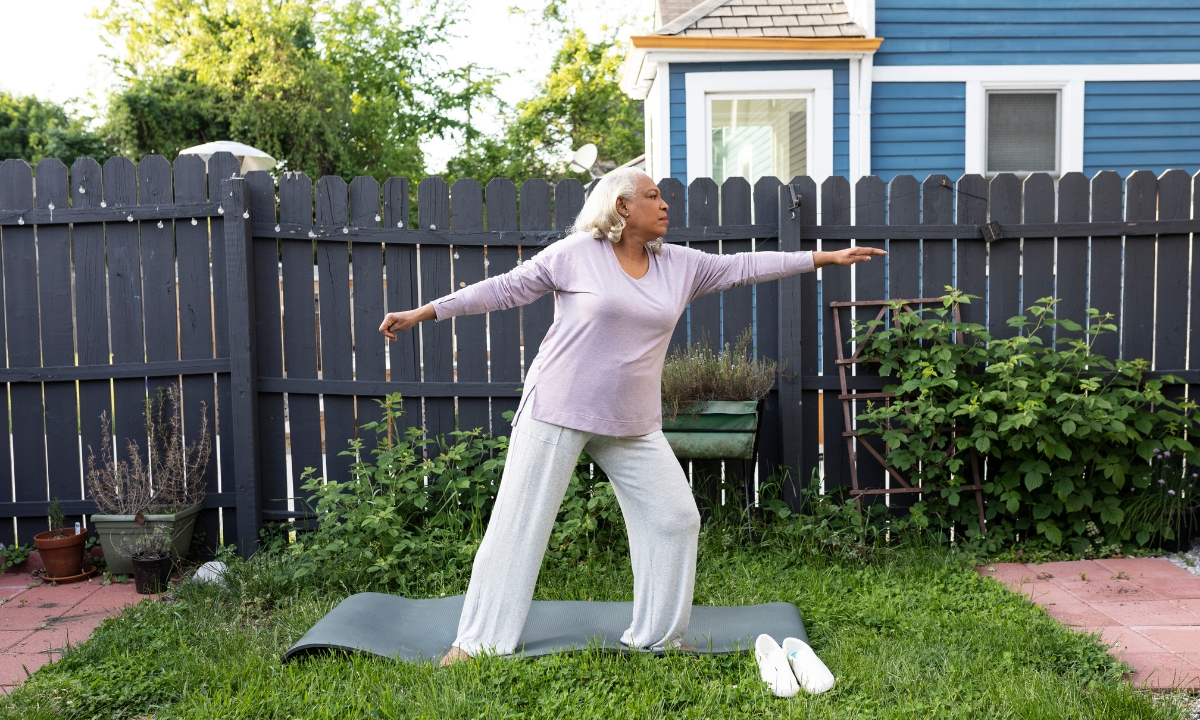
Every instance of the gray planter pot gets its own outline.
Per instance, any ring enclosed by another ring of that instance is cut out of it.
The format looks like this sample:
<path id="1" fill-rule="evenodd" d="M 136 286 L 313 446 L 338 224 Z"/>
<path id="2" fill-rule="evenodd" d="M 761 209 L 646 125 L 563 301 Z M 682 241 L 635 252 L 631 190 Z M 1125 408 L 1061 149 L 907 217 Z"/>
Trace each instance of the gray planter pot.
<path id="1" fill-rule="evenodd" d="M 151 515 L 144 515 L 145 523 L 139 526 L 134 515 L 117 515 L 95 514 L 91 515 L 91 525 L 99 536 L 109 572 L 116 574 L 132 575 L 133 565 L 131 558 L 121 552 L 119 548 L 124 544 L 122 538 L 134 535 L 151 533 L 155 527 L 165 527 L 172 538 L 173 549 L 176 559 L 184 559 L 190 547 L 195 521 L 201 507 L 198 505 L 173 514 Z"/>
<path id="2" fill-rule="evenodd" d="M 679 412 L 673 422 L 663 421 L 663 432 L 677 457 L 692 459 L 739 459 L 748 460 L 753 457 L 758 421 L 758 401 L 712 401 L 694 404 L 691 409 Z"/>

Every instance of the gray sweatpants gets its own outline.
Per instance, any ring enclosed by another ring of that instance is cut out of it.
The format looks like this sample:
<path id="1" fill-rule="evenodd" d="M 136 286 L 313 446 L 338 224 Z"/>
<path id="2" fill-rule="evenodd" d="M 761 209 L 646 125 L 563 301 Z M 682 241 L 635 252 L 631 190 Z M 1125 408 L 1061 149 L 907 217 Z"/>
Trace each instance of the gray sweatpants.
<path id="1" fill-rule="evenodd" d="M 603 436 L 538 421 L 525 415 L 514 429 L 495 506 L 474 564 L 455 645 L 473 656 L 485 651 L 503 655 L 514 651 L 524 627 L 536 582 L 554 522 L 579 455 L 584 448 L 609 477 L 625 518 L 630 544 L 634 582 L 633 621 L 621 640 L 633 648 L 661 649 L 680 640 L 687 629 L 693 596 L 700 517 L 685 475 L 661 431 L 634 437 Z"/>

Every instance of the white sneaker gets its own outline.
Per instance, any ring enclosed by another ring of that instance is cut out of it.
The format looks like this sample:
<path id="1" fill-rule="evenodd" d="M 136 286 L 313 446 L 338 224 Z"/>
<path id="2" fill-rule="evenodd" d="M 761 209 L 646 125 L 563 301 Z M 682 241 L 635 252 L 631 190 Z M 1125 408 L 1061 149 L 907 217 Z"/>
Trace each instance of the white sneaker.
<path id="1" fill-rule="evenodd" d="M 791 697 L 797 694 L 799 690 L 799 685 L 789 665 L 787 657 L 783 649 L 773 638 L 766 634 L 762 634 L 756 639 L 755 648 L 755 654 L 762 680 L 767 684 L 775 695 L 779 697 Z"/>
<path id="2" fill-rule="evenodd" d="M 801 687 L 811 694 L 818 694 L 826 692 L 834 686 L 835 682 L 834 676 L 824 663 L 820 660 L 808 644 L 796 638 L 789 637 L 784 640 L 782 648 Z"/>

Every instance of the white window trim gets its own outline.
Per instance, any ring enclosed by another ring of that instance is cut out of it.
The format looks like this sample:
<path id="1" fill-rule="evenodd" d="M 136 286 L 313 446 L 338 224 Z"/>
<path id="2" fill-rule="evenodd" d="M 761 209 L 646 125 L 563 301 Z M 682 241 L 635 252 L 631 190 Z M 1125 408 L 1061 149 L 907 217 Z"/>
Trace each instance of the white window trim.
<path id="1" fill-rule="evenodd" d="M 965 143 L 965 172 L 971 173 L 996 175 L 987 171 L 987 97 L 989 92 L 1055 92 L 1057 96 L 1056 131 L 1056 169 L 1049 173 L 1057 177 L 1065 172 L 1082 171 L 1083 161 L 1083 81 L 1011 82 L 993 81 L 981 82 L 967 82 L 966 94 Z M 1077 128 L 1078 132 L 1063 132 L 1069 128 Z"/>
<path id="2" fill-rule="evenodd" d="M 833 70 L 805 70 L 800 71 L 728 72 L 686 73 L 685 80 L 688 183 L 699 177 L 711 177 L 710 95 L 780 97 L 809 97 L 808 120 L 808 141 L 809 175 L 819 182 L 833 173 Z M 781 178 L 785 183 L 791 178 Z"/>

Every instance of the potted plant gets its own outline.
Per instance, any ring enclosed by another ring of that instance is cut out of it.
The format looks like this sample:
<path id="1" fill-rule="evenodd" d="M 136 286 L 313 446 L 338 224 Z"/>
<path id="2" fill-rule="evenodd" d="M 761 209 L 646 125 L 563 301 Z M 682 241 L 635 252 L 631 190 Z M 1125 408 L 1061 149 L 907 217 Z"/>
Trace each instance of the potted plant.
<path id="1" fill-rule="evenodd" d="M 90 571 L 86 572 L 83 564 L 84 548 L 88 533 L 86 528 L 64 528 L 65 520 L 59 501 L 56 499 L 49 507 L 47 512 L 51 530 L 34 535 L 34 546 L 38 551 L 45 568 L 45 579 L 57 582 L 69 582 L 81 579 L 95 571 L 94 566 L 90 566 Z"/>
<path id="2" fill-rule="evenodd" d="M 171 540 L 176 557 L 185 558 L 190 545 L 193 527 L 204 498 L 204 473 L 211 451 L 206 405 L 202 402 L 199 427 L 189 431 L 190 444 L 185 444 L 181 394 L 177 385 L 171 384 L 146 400 L 144 408 L 145 428 L 148 441 L 147 456 L 143 457 L 137 441 L 128 441 L 128 459 L 116 460 L 113 453 L 110 423 L 105 412 L 101 414 L 102 444 L 99 462 L 92 453 L 88 462 L 87 490 L 100 511 L 91 517 L 111 573 L 129 575 L 135 570 L 130 555 L 121 550 L 132 542 L 132 536 L 151 534 L 161 526 Z"/>
<path id="3" fill-rule="evenodd" d="M 159 524 L 153 527 L 149 532 L 126 535 L 120 538 L 117 543 L 123 556 L 130 558 L 132 566 L 136 593 L 141 594 L 149 594 L 158 593 L 167 587 L 174 564 L 173 560 L 174 538 L 167 526 Z M 190 534 L 190 523 L 187 530 Z"/>
<path id="4" fill-rule="evenodd" d="M 753 459 L 760 412 L 760 400 L 766 396 L 774 385 L 778 364 L 773 360 L 765 358 L 756 360 L 748 353 L 752 335 L 748 328 L 731 347 L 728 343 L 717 352 L 706 339 L 674 352 L 664 363 L 662 384 L 663 432 L 677 457 L 693 459 Z"/>

